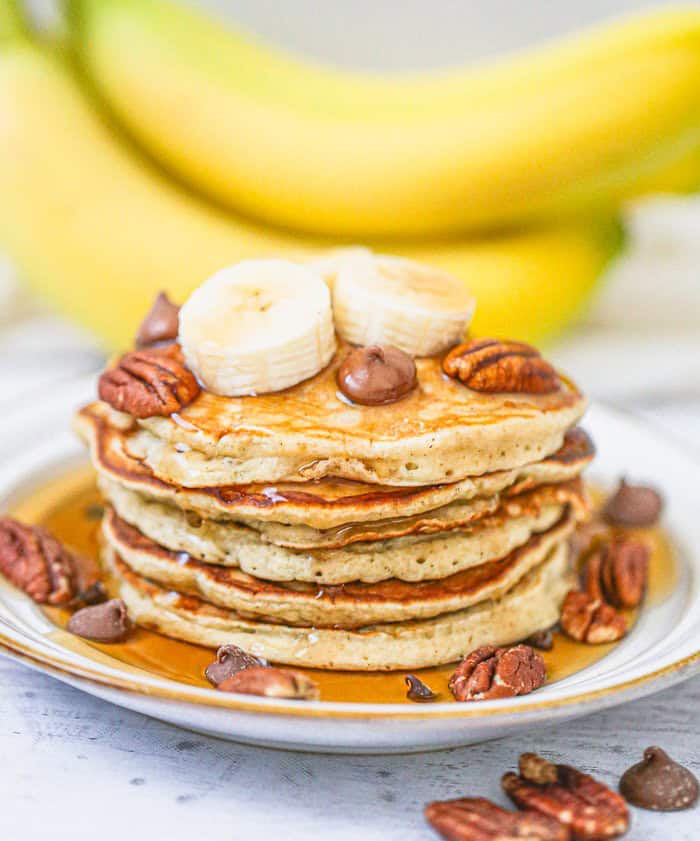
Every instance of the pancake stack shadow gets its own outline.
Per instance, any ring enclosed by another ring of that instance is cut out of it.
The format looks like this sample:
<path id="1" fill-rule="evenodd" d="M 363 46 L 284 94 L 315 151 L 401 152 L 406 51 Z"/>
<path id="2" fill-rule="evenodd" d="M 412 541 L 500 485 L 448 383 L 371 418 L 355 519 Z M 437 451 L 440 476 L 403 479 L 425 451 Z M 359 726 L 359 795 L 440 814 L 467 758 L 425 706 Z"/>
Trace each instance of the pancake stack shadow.
<path id="1" fill-rule="evenodd" d="M 577 424 L 586 406 L 581 395 L 567 383 L 554 395 L 478 395 L 440 375 L 438 360 L 418 360 L 418 390 L 392 406 L 350 406 L 336 394 L 336 361 L 315 377 L 280 394 L 226 399 L 204 392 L 178 415 L 137 420 L 97 401 L 77 413 L 76 428 L 87 443 L 108 505 L 103 519 L 104 558 L 135 623 L 173 637 L 215 648 L 229 642 L 275 663 L 330 669 L 414 669 L 452 662 L 481 644 L 509 644 L 555 624 L 573 578 L 567 540 L 589 509 L 580 474 L 594 456 L 593 444 Z"/>

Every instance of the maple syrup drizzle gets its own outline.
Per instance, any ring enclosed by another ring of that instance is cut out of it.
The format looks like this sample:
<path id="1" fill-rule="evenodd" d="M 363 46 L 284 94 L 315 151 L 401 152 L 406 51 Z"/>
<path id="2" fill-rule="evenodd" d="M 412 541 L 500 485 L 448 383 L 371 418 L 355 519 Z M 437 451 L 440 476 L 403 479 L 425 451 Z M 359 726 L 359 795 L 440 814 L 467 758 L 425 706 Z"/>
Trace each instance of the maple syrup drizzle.
<path id="1" fill-rule="evenodd" d="M 86 466 L 70 472 L 38 489 L 28 498 L 15 505 L 11 513 L 26 522 L 40 522 L 53 532 L 57 538 L 79 552 L 95 558 L 98 554 L 99 521 L 95 516 L 96 507 L 101 504 L 92 469 Z M 79 640 L 59 631 L 62 643 L 84 651 L 92 649 L 96 659 L 116 659 L 128 667 L 196 686 L 210 686 L 204 677 L 204 669 L 214 658 L 213 650 L 171 639 L 151 631 L 137 628 L 126 642 L 106 645 Z M 332 701 L 412 704 L 407 698 L 403 672 L 342 672 L 302 669 L 319 683 L 322 700 Z M 617 643 L 598 646 L 583 645 L 555 631 L 553 650 L 544 653 L 549 683 L 562 679 L 595 663 L 614 649 Z M 677 559 L 669 537 L 661 528 L 642 530 L 652 547 L 649 586 L 645 605 L 658 604 L 672 593 L 678 577 Z M 456 664 L 413 671 L 439 695 L 438 701 L 452 701 L 447 684 Z M 64 626 L 70 614 L 66 609 L 48 608 L 44 612 L 60 627 Z M 624 611 L 630 622 L 634 622 L 636 611 Z M 114 594 L 113 582 L 107 582 Z"/>

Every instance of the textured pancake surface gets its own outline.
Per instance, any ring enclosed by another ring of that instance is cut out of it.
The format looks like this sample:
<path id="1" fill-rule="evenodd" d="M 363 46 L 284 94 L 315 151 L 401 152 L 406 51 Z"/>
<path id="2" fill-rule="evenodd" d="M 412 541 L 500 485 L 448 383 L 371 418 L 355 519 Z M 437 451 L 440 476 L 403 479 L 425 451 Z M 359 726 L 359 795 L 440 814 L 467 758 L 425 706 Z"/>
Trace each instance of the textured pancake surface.
<path id="1" fill-rule="evenodd" d="M 96 403 L 80 411 L 76 417 L 76 429 L 90 447 L 92 461 L 102 478 L 150 497 L 169 502 L 205 517 L 257 523 L 270 522 L 301 526 L 302 536 L 306 529 L 326 530 L 352 523 L 360 523 L 418 515 L 459 501 L 464 504 L 473 500 L 473 510 L 483 510 L 486 501 L 501 492 L 514 493 L 539 485 L 569 480 L 578 475 L 594 457 L 594 447 L 583 429 L 574 429 L 567 432 L 561 449 L 543 459 L 515 468 L 466 478 L 456 482 L 417 487 L 394 487 L 327 478 L 300 483 L 230 485 L 218 487 L 188 487 L 158 478 L 143 460 L 139 429 L 101 403 Z"/>
<path id="2" fill-rule="evenodd" d="M 375 582 L 390 578 L 412 581 L 443 577 L 507 554 L 527 541 L 533 534 L 550 528 L 561 518 L 568 505 L 580 520 L 587 514 L 587 503 L 581 481 L 575 481 L 542 487 L 503 500 L 495 512 L 453 531 L 355 543 L 336 549 L 294 550 L 271 542 L 266 534 L 228 521 L 200 520 L 193 522 L 189 514 L 169 504 L 150 499 L 116 484 L 102 482 L 104 494 L 121 518 L 155 542 L 174 552 L 186 552 L 195 560 L 236 568 L 255 576 L 275 581 L 299 581 L 320 584 L 338 584 L 352 581 Z"/>
<path id="3" fill-rule="evenodd" d="M 356 582 L 335 586 L 265 581 L 236 569 L 204 564 L 164 548 L 145 537 L 110 511 L 103 521 L 103 532 L 107 542 L 133 571 L 172 590 L 197 596 L 210 603 L 235 610 L 241 615 L 264 618 L 290 625 L 355 628 L 370 624 L 429 618 L 445 613 L 458 611 L 487 599 L 499 599 L 530 570 L 542 562 L 554 548 L 568 538 L 575 526 L 575 516 L 569 511 L 551 528 L 532 537 L 524 544 L 509 554 L 444 578 L 409 583 L 393 579 L 371 584 Z"/>
<path id="4" fill-rule="evenodd" d="M 566 430 L 573 426 L 585 411 L 585 399 L 565 378 L 556 392 L 540 395 L 478 393 L 442 373 L 440 358 L 416 359 L 418 386 L 405 398 L 384 406 L 351 405 L 338 393 L 337 370 L 349 349 L 342 345 L 330 365 L 316 376 L 280 393 L 235 398 L 221 397 L 204 391 L 179 413 L 166 417 L 153 417 L 139 421 L 140 433 L 133 436 L 141 456 L 156 476 L 168 482 L 193 487 L 251 482 L 304 481 L 331 476 L 372 483 L 414 486 L 455 481 L 485 472 L 511 469 L 543 459 L 561 447 Z"/>
<path id="5" fill-rule="evenodd" d="M 466 609 L 425 620 L 374 625 L 355 630 L 293 627 L 243 618 L 238 613 L 213 606 L 193 596 L 183 596 L 162 588 L 131 570 L 108 546 L 105 551 L 105 561 L 118 581 L 120 595 L 127 604 L 130 617 L 139 625 L 178 639 L 215 648 L 228 642 L 275 663 L 329 669 L 375 670 L 412 669 L 453 662 L 482 644 L 503 645 L 516 642 L 543 628 L 552 626 L 558 619 L 560 607 L 566 593 L 574 584 L 566 544 L 559 544 L 552 549 L 549 556 L 500 599 L 484 601 Z"/>

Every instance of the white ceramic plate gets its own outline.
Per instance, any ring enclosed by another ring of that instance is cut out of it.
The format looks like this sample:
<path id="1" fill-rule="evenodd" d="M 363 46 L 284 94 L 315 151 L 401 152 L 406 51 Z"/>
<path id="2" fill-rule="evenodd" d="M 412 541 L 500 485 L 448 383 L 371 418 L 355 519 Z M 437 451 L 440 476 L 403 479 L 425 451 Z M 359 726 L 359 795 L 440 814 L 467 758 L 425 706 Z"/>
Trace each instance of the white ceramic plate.
<path id="1" fill-rule="evenodd" d="M 680 552 L 680 580 L 674 594 L 661 603 L 644 609 L 633 631 L 610 655 L 571 676 L 548 685 L 528 697 L 475 704 L 410 705 L 324 702 L 300 703 L 226 694 L 183 684 L 129 668 L 111 657 L 93 657 L 66 649 L 52 632 L 56 629 L 27 597 L 8 585 L 0 585 L 0 645 L 9 656 L 105 700 L 196 731 L 238 741 L 288 748 L 335 752 L 406 752 L 464 745 L 571 718 L 655 692 L 700 671 L 700 523 L 696 494 L 698 469 L 681 447 L 630 417 L 600 406 L 593 406 L 584 422 L 594 439 L 599 453 L 591 476 L 610 485 L 623 473 L 662 487 L 667 503 L 665 522 Z M 0 510 L 4 510 L 61 473 L 86 462 L 83 448 L 70 431 L 72 411 L 94 395 L 94 380 L 82 380 L 62 389 L 56 397 L 41 396 L 0 419 L 3 461 L 0 467 Z"/>

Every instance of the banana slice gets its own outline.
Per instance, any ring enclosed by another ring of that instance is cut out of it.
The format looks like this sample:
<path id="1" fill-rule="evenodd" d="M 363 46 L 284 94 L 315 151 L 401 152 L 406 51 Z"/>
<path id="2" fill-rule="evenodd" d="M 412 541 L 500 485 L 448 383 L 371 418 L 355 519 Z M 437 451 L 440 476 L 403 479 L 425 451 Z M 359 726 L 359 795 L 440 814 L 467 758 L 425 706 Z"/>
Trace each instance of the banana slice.
<path id="1" fill-rule="evenodd" d="M 354 345 L 389 344 L 415 356 L 429 356 L 440 352 L 462 340 L 473 315 L 476 302 L 462 281 L 441 271 L 409 260 L 371 254 L 356 254 L 341 265 L 333 287 L 333 304 L 336 327 L 340 335 Z"/>
<path id="2" fill-rule="evenodd" d="M 358 260 L 366 259 L 372 256 L 370 249 L 362 246 L 348 246 L 346 247 L 336 248 L 314 256 L 305 261 L 305 264 L 320 275 L 332 291 L 335 281 L 341 269 L 348 264 Z"/>
<path id="3" fill-rule="evenodd" d="M 180 310 L 179 339 L 187 363 L 207 390 L 225 396 L 252 395 L 282 390 L 312 376 L 328 364 L 336 349 L 330 294 L 322 278 L 309 268 L 286 260 L 271 259 L 245 261 L 224 269 L 210 278 L 190 296 Z"/>

